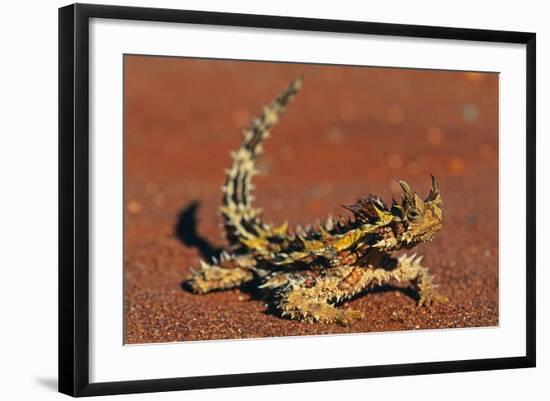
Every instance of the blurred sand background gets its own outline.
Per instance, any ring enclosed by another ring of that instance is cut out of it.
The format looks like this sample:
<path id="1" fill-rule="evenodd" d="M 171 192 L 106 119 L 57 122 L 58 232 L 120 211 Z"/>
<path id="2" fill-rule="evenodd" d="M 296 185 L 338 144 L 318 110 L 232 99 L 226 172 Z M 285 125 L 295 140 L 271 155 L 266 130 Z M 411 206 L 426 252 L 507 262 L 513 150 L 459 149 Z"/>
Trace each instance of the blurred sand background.
<path id="1" fill-rule="evenodd" d="M 125 55 L 125 342 L 135 343 L 443 328 L 498 325 L 498 74 L 206 60 Z M 263 302 L 238 289 L 199 296 L 180 288 L 191 267 L 197 267 L 199 256 L 225 244 L 220 234 L 218 211 L 225 168 L 230 164 L 229 151 L 237 148 L 241 139 L 240 130 L 297 75 L 305 76 L 304 87 L 273 131 L 259 164 L 264 175 L 255 178 L 257 205 L 263 208 L 265 220 L 277 223 L 306 224 L 330 215 L 348 215 L 339 205 L 352 203 L 357 196 L 373 192 L 389 202 L 399 191 L 392 178 L 396 176 L 409 182 L 423 197 L 428 193 L 431 173 L 439 179 L 445 208 L 445 225 L 433 242 L 417 247 L 450 303 L 420 310 L 405 292 L 388 288 L 371 292 L 348 303 L 352 308 L 364 311 L 367 317 L 349 327 L 291 321 L 266 313 Z"/>

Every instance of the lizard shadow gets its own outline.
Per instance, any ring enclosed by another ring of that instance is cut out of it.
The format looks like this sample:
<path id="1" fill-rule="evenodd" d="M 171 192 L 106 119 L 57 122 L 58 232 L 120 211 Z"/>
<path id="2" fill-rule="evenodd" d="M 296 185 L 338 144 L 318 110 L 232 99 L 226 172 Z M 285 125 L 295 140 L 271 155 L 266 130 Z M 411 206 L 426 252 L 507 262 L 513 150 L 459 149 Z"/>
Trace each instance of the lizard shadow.
<path id="1" fill-rule="evenodd" d="M 399 292 L 417 302 L 418 302 L 419 298 L 417 293 L 411 286 L 407 286 L 403 287 L 389 284 L 379 286 L 370 288 L 360 292 L 348 299 L 344 302 L 349 302 L 359 298 L 361 298 L 370 294 L 378 294 L 390 292 Z"/>
<path id="2" fill-rule="evenodd" d="M 214 258 L 218 258 L 224 248 L 215 246 L 205 238 L 198 233 L 198 222 L 197 213 L 200 207 L 200 200 L 193 200 L 181 210 L 178 216 L 177 221 L 174 227 L 174 234 L 185 246 L 197 249 L 202 259 L 206 261 L 210 261 Z M 237 288 L 244 293 L 248 294 L 251 300 L 259 301 L 268 298 L 267 291 L 263 291 L 257 288 L 257 282 L 254 280 L 243 284 Z M 180 288 L 187 292 L 193 292 L 188 279 L 184 279 L 180 284 Z M 212 290 L 212 292 L 224 291 L 224 289 Z"/>
<path id="3" fill-rule="evenodd" d="M 178 216 L 177 221 L 174 227 L 174 235 L 186 246 L 190 248 L 196 248 L 203 259 L 208 261 L 219 256 L 223 248 L 217 247 L 210 242 L 198 233 L 198 224 L 197 213 L 201 203 L 199 200 L 193 200 L 181 210 Z M 190 291 L 187 278 L 180 283 L 180 286 L 183 290 Z"/>
<path id="4" fill-rule="evenodd" d="M 178 216 L 177 222 L 174 227 L 174 234 L 182 243 L 188 247 L 196 247 L 202 258 L 206 260 L 210 260 L 214 257 L 218 257 L 222 250 L 222 248 L 215 246 L 198 233 L 198 225 L 197 212 L 200 207 L 200 201 L 194 200 L 181 210 Z"/>

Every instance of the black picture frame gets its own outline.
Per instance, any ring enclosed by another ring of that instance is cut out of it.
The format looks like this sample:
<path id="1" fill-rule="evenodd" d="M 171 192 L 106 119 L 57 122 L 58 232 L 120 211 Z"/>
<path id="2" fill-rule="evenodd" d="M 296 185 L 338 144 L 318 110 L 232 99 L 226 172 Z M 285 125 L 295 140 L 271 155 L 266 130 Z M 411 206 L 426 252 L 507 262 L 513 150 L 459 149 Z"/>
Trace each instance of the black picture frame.
<path id="1" fill-rule="evenodd" d="M 424 26 L 258 15 L 97 5 L 74 4 L 59 9 L 59 391 L 72 396 L 84 396 L 226 387 L 379 377 L 534 367 L 536 363 L 535 277 L 536 211 L 535 203 L 536 37 L 534 33 Z M 526 355 L 519 357 L 452 361 L 273 372 L 94 383 L 89 381 L 89 199 L 89 74 L 89 23 L 92 18 L 170 22 L 212 25 L 394 36 L 526 44 L 526 112 L 527 188 L 526 231 L 527 235 L 526 284 Z"/>

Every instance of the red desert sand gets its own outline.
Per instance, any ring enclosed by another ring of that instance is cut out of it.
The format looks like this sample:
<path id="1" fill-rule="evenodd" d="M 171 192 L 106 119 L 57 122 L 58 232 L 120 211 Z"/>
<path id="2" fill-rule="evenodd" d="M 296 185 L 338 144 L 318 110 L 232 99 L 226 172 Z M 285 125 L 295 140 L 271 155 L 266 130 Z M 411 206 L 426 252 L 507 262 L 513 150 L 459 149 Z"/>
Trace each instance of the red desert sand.
<path id="1" fill-rule="evenodd" d="M 498 75 L 439 71 L 197 60 L 180 58 L 129 56 L 125 58 L 125 343 L 144 343 L 446 328 L 498 326 Z M 249 292 L 238 289 L 198 296 L 181 288 L 192 267 L 199 267 L 199 257 L 225 245 L 218 212 L 224 175 L 223 171 L 230 163 L 229 152 L 237 148 L 241 139 L 240 130 L 297 75 L 305 75 L 304 87 L 273 130 L 258 165 L 263 175 L 255 177 L 256 205 L 263 208 L 265 220 L 276 223 L 307 224 L 331 215 L 349 215 L 340 205 L 353 203 L 357 196 L 373 193 L 388 201 L 400 193 L 392 177 L 405 179 L 422 195 L 428 194 L 431 173 L 440 181 L 445 213 L 444 226 L 433 241 L 413 250 L 425 255 L 424 262 L 450 302 L 420 309 L 406 291 L 384 288 L 371 291 L 346 303 L 350 307 L 363 311 L 367 317 L 347 327 L 288 320 L 267 312 L 263 301 Z"/>

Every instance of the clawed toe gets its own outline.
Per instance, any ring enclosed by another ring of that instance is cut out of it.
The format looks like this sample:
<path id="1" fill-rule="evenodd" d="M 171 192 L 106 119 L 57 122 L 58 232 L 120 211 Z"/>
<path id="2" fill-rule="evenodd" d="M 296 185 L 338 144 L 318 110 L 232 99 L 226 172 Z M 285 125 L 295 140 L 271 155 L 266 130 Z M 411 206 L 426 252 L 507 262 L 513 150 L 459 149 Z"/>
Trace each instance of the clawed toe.
<path id="1" fill-rule="evenodd" d="M 450 300 L 447 296 L 439 294 L 422 294 L 418 302 L 418 307 L 430 307 L 437 303 L 446 303 Z"/>

